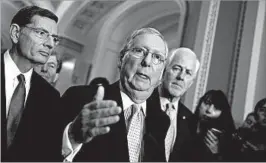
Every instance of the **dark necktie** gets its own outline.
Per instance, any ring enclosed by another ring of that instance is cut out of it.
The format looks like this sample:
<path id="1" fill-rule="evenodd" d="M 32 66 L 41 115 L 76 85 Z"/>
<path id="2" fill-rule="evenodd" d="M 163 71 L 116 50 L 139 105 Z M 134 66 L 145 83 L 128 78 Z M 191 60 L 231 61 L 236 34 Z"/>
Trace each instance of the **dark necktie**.
<path id="1" fill-rule="evenodd" d="M 9 147 L 12 143 L 13 139 L 15 135 L 20 121 L 24 106 L 25 97 L 26 93 L 25 84 L 25 80 L 24 75 L 21 74 L 17 76 L 19 83 L 16 88 L 12 96 L 9 108 L 9 111 L 7 119 L 7 147 Z"/>

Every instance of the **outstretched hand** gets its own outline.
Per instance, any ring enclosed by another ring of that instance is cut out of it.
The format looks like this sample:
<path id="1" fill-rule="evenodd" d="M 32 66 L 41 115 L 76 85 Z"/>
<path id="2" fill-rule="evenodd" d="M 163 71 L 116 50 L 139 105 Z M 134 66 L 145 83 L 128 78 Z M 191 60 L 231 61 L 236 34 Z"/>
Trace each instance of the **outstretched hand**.
<path id="1" fill-rule="evenodd" d="M 87 143 L 93 138 L 99 135 L 107 134 L 110 130 L 109 124 L 110 125 L 116 123 L 119 121 L 119 115 L 122 111 L 121 107 L 117 106 L 116 102 L 112 100 L 103 100 L 104 96 L 104 88 L 103 86 L 99 86 L 96 94 L 94 97 L 94 101 L 91 102 L 84 105 L 81 111 L 77 117 L 76 117 L 71 126 L 69 132 L 69 136 L 72 143 Z"/>

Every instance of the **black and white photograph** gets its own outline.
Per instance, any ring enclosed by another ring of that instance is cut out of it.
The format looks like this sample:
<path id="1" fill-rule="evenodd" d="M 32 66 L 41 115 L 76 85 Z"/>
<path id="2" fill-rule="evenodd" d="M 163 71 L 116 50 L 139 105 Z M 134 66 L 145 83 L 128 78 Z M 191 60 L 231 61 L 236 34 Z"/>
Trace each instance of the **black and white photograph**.
<path id="1" fill-rule="evenodd" d="M 1 127 L 1 162 L 266 162 L 266 12 L 266 0 L 113 0 L 1 0 Z"/>

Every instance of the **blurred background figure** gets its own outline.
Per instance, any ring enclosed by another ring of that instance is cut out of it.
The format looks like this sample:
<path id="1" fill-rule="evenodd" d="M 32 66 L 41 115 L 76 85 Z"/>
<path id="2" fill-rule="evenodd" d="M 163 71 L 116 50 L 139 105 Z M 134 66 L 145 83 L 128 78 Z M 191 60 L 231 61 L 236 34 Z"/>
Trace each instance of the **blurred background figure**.
<path id="1" fill-rule="evenodd" d="M 61 59 L 59 55 L 56 51 L 53 51 L 52 53 L 45 64 L 40 64 L 35 67 L 34 70 L 40 75 L 49 83 L 54 86 L 55 86 L 56 83 L 58 79 L 60 71 L 62 67 L 62 63 Z"/>
<path id="2" fill-rule="evenodd" d="M 98 86 L 96 85 L 101 85 L 105 87 L 109 85 L 109 82 L 106 78 L 102 77 L 99 77 L 92 79 L 89 85 L 93 87 Z"/>
<path id="3" fill-rule="evenodd" d="M 238 129 L 238 133 L 236 133 L 238 137 L 236 139 L 240 149 L 239 148 L 240 153 L 238 162 L 239 161 L 266 161 L 266 98 L 263 99 L 259 101 L 258 101 L 255 107 L 254 112 L 249 114 L 246 119 L 242 126 Z M 254 125 L 254 119 L 256 120 Z M 254 118 L 251 117 L 254 116 Z"/>
<path id="4" fill-rule="evenodd" d="M 252 113 L 249 113 L 246 118 L 245 120 L 240 128 L 251 129 L 249 130 L 254 130 L 256 129 L 255 126 L 257 122 L 258 117 L 257 114 L 256 115 L 253 111 Z"/>
<path id="5" fill-rule="evenodd" d="M 222 91 L 218 90 L 210 90 L 203 95 L 200 99 L 195 112 L 196 117 L 198 126 L 197 131 L 198 136 L 196 141 L 196 145 L 197 151 L 194 153 L 198 160 L 196 161 L 225 161 L 233 159 L 230 155 L 230 150 L 231 135 L 235 129 L 233 118 L 231 113 L 231 109 L 227 99 L 225 95 Z"/>

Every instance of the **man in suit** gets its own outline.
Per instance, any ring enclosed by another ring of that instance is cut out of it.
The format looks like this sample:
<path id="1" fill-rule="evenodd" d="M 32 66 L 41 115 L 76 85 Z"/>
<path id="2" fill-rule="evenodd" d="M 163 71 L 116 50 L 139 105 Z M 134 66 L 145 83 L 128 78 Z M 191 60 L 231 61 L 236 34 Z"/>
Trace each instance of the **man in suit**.
<path id="1" fill-rule="evenodd" d="M 40 64 L 34 67 L 35 72 L 36 72 L 41 76 L 49 83 L 54 86 L 55 86 L 56 83 L 58 79 L 59 75 L 60 72 L 62 67 L 62 63 L 61 59 L 59 55 L 56 51 L 53 51 L 52 53 L 45 64 Z"/>
<path id="2" fill-rule="evenodd" d="M 120 80 L 112 84 L 105 87 L 101 86 L 97 87 L 93 86 L 79 86 L 70 88 L 62 97 L 62 102 L 64 105 L 65 110 L 69 111 L 68 122 L 73 121 L 67 125 L 64 133 L 63 144 L 63 155 L 66 161 L 109 161 L 113 162 L 120 161 L 126 162 L 151 161 L 165 161 L 164 148 L 164 138 L 170 122 L 168 118 L 160 108 L 158 92 L 152 95 L 154 88 L 157 87 L 162 75 L 168 51 L 167 45 L 162 35 L 156 30 L 152 28 L 143 28 L 133 32 L 131 36 L 127 39 L 126 43 L 120 53 L 118 66 L 120 71 Z"/>
<path id="3" fill-rule="evenodd" d="M 162 110 L 166 112 L 170 119 L 171 123 L 166 135 L 165 142 L 165 152 L 167 161 L 190 161 L 193 156 L 192 150 L 193 146 L 192 142 L 193 142 L 196 129 L 195 119 L 194 119 L 193 114 L 189 109 L 180 102 L 180 98 L 188 89 L 192 84 L 197 74 L 200 64 L 194 52 L 187 48 L 182 47 L 171 51 L 171 52 L 167 61 L 165 70 L 163 76 L 163 81 L 159 88 L 161 106 Z"/>
<path id="4" fill-rule="evenodd" d="M 12 48 L 6 51 L 1 55 L 2 83 L 1 108 L 2 117 L 1 124 L 2 133 L 1 138 L 1 161 L 55 161 L 60 160 L 60 139 L 59 128 L 60 126 L 55 123 L 57 112 L 57 105 L 60 99 L 60 94 L 48 83 L 40 76 L 32 70 L 36 64 L 44 64 L 54 48 L 58 43 L 57 28 L 58 17 L 48 10 L 35 6 L 29 6 L 18 11 L 12 20 L 10 27 L 10 36 L 12 43 Z"/>

